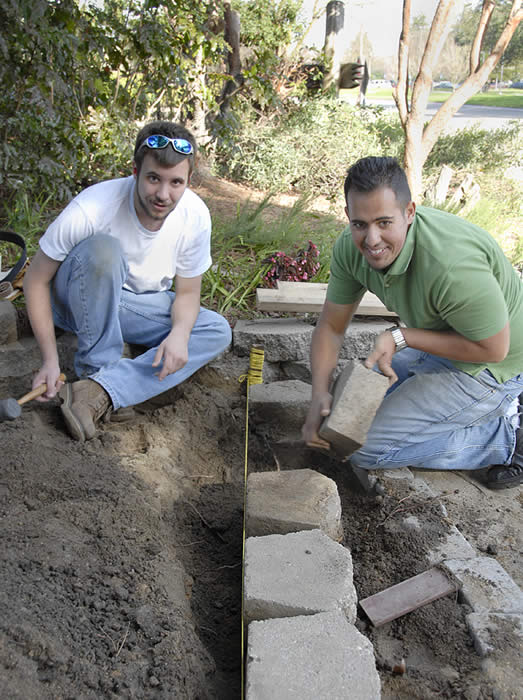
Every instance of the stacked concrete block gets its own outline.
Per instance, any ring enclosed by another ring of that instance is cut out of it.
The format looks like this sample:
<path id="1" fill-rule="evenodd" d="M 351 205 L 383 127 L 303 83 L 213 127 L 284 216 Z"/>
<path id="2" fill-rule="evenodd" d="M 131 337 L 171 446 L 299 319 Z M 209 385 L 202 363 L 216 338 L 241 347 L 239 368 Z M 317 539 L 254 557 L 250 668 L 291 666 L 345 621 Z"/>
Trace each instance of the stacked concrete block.
<path id="1" fill-rule="evenodd" d="M 336 452 L 344 456 L 350 455 L 363 445 L 372 422 L 389 386 L 389 380 L 382 375 L 368 369 L 360 361 L 347 366 L 336 382 L 330 415 L 325 418 L 319 430 L 320 436 L 329 442 Z"/>
<path id="2" fill-rule="evenodd" d="M 367 358 L 374 348 L 376 337 L 392 325 L 388 321 L 374 320 L 370 321 L 364 320 L 353 320 L 349 325 L 346 331 L 344 342 L 340 351 L 340 359 L 358 359 L 363 360 Z"/>
<path id="3" fill-rule="evenodd" d="M 350 623 L 355 623 L 357 597 L 353 582 L 352 558 L 349 551 L 319 530 L 309 530 L 285 535 L 271 535 L 263 537 L 249 537 L 246 542 L 244 592 L 244 612 L 246 621 L 308 615 L 340 609 Z"/>
<path id="4" fill-rule="evenodd" d="M 253 622 L 249 625 L 248 648 L 246 674 L 246 700 L 378 700 L 381 694 L 380 680 L 376 668 L 372 645 L 346 618 L 339 610 L 308 616 Z"/>
<path id="5" fill-rule="evenodd" d="M 247 479 L 246 533 L 248 537 L 275 534 L 285 534 L 302 530 L 320 529 L 335 541 L 342 538 L 341 511 L 341 504 L 336 484 L 333 480 L 315 471 L 308 469 L 251 473 Z"/>
<path id="6" fill-rule="evenodd" d="M 310 324 L 292 319 L 263 319 L 254 321 L 239 320 L 234 327 L 233 336 L 233 346 L 235 354 L 242 356 L 249 356 L 251 348 L 255 346 L 263 347 L 265 360 L 271 362 L 280 362 L 292 360 L 300 360 L 308 357 L 313 328 Z"/>

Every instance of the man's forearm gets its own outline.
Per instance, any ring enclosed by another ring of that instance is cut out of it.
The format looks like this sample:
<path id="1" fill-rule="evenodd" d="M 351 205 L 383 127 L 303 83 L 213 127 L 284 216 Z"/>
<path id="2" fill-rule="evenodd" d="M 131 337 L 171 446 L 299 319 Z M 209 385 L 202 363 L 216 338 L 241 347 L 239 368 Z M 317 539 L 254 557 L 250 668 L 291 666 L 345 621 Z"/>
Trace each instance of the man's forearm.
<path id="1" fill-rule="evenodd" d="M 499 362 L 507 355 L 510 334 L 507 326 L 502 331 L 491 338 L 481 341 L 471 341 L 455 331 L 434 331 L 412 328 L 401 328 L 402 332 L 409 347 L 451 360 L 474 363 Z"/>
<path id="2" fill-rule="evenodd" d="M 33 332 L 41 352 L 42 358 L 44 364 L 59 363 L 51 305 L 49 285 L 43 284 L 24 285 L 24 291 L 29 318 Z"/>
<path id="3" fill-rule="evenodd" d="M 343 341 L 343 337 L 333 331 L 328 325 L 316 327 L 313 333 L 311 345 L 311 358 L 312 390 L 313 394 L 323 392 L 329 390 L 332 376 L 337 365 L 338 357 Z"/>
<path id="4" fill-rule="evenodd" d="M 193 327 L 199 314 L 200 304 L 200 296 L 193 294 L 177 295 L 171 309 L 172 328 L 170 332 L 174 332 L 188 341 Z"/>

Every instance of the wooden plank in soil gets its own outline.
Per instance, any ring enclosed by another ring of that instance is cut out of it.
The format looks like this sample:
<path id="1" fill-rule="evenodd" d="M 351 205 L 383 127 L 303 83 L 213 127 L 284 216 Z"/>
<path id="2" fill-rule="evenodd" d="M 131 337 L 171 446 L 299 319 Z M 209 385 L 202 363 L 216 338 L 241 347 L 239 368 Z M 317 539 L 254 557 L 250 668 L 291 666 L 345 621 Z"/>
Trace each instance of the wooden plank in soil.
<path id="1" fill-rule="evenodd" d="M 434 567 L 418 575 L 413 577 L 360 601 L 361 606 L 371 621 L 376 627 L 384 624 L 427 604 L 456 591 L 458 586 L 446 576 L 441 569 Z"/>
<path id="2" fill-rule="evenodd" d="M 258 310 L 265 311 L 321 312 L 325 300 L 327 284 L 302 282 L 278 282 L 278 287 L 274 289 L 256 288 L 256 305 Z M 355 316 L 376 316 L 397 317 L 396 313 L 387 309 L 378 297 L 367 291 L 361 300 Z"/>

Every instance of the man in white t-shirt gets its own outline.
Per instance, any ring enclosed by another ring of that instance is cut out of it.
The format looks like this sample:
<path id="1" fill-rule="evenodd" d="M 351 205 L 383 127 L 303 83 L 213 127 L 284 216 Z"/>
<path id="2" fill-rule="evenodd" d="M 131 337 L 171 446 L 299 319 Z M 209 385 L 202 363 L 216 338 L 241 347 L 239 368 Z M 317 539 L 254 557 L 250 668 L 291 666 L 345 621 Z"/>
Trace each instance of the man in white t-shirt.
<path id="1" fill-rule="evenodd" d="M 211 223 L 209 212 L 203 201 L 188 188 L 197 150 L 195 139 L 186 128 L 170 122 L 158 121 L 145 125 L 136 138 L 132 176 L 99 183 L 88 188 L 75 197 L 40 239 L 40 246 L 25 276 L 24 288 L 30 321 L 41 351 L 43 363 L 33 381 L 33 388 L 46 382 L 47 390 L 41 400 L 47 400 L 59 393 L 66 425 L 72 437 L 80 441 L 91 439 L 96 434 L 96 423 L 110 412 L 142 402 L 180 383 L 230 345 L 231 331 L 228 322 L 218 314 L 200 307 L 201 276 L 211 265 L 210 245 Z M 61 384 L 54 325 L 75 333 L 79 338 L 74 368 L 80 380 L 70 384 Z M 145 346 L 148 350 L 134 359 L 122 358 L 123 342 Z M 170 291 L 174 280 L 175 292 Z"/>

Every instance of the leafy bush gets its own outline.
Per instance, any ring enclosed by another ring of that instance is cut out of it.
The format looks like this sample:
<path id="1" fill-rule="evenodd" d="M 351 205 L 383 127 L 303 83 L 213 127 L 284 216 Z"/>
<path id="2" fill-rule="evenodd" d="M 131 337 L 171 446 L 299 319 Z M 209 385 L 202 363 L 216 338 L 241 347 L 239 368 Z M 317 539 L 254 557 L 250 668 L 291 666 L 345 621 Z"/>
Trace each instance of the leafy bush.
<path id="1" fill-rule="evenodd" d="M 244 181 L 255 187 L 273 192 L 295 190 L 334 199 L 339 196 L 347 168 L 360 157 L 371 155 L 400 155 L 403 147 L 403 138 L 399 121 L 379 108 L 360 109 L 328 97 L 307 100 L 299 105 L 292 105 L 270 119 L 255 119 L 252 114 L 246 114 L 236 138 L 235 147 L 219 150 L 217 154 L 218 173 L 236 180 Z"/>
<path id="2" fill-rule="evenodd" d="M 477 126 L 460 130 L 454 133 L 440 136 L 433 148 L 425 164 L 426 170 L 438 169 L 445 164 L 455 168 L 480 169 L 486 171 L 496 169 L 502 164 L 506 168 L 510 165 L 520 162 L 523 155 L 523 127 L 520 121 L 512 121 L 508 127 L 489 131 L 482 129 Z"/>

